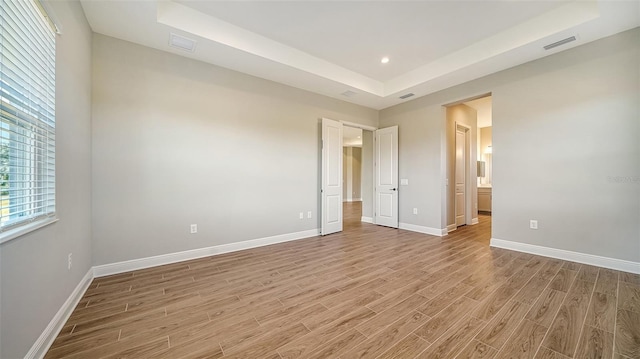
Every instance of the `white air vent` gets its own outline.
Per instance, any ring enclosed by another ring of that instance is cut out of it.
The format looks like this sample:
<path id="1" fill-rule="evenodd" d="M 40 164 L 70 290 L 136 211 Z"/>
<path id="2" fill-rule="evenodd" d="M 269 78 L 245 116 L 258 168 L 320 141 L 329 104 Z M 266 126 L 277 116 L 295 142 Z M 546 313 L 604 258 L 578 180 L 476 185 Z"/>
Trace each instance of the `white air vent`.
<path id="1" fill-rule="evenodd" d="M 190 52 L 194 52 L 196 47 L 196 41 L 176 34 L 172 33 L 171 32 L 170 37 L 169 46 L 182 50 Z"/>
<path id="2" fill-rule="evenodd" d="M 576 38 L 575 36 L 571 36 L 562 40 L 549 44 L 545 46 L 544 47 L 545 50 L 549 50 L 556 47 L 572 42 L 576 40 Z"/>
<path id="3" fill-rule="evenodd" d="M 353 91 L 349 90 L 346 91 L 340 94 L 347 97 L 352 97 L 356 95 L 357 93 Z"/>
<path id="4" fill-rule="evenodd" d="M 406 94 L 402 96 L 398 97 L 401 99 L 405 99 L 413 96 L 415 95 L 413 93 L 409 93 L 407 94 Z"/>

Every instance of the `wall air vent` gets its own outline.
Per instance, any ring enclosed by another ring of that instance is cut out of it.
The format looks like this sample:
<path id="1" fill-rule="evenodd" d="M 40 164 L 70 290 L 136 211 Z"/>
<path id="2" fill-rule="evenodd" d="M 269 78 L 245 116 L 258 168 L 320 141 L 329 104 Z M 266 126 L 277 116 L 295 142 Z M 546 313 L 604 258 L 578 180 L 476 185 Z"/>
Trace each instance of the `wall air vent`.
<path id="1" fill-rule="evenodd" d="M 181 50 L 190 52 L 194 52 L 196 47 L 196 41 L 176 34 L 172 33 L 171 32 L 169 44 L 170 46 Z"/>
<path id="2" fill-rule="evenodd" d="M 402 96 L 398 97 L 401 99 L 404 99 L 414 96 L 414 93 L 410 93 L 406 94 Z"/>
<path id="3" fill-rule="evenodd" d="M 549 50 L 556 47 L 575 41 L 577 39 L 575 36 L 571 36 L 562 40 L 549 44 L 545 46 L 544 47 L 545 50 Z"/>
<path id="4" fill-rule="evenodd" d="M 352 97 L 356 95 L 357 93 L 353 91 L 349 90 L 346 91 L 340 94 L 347 97 Z"/>

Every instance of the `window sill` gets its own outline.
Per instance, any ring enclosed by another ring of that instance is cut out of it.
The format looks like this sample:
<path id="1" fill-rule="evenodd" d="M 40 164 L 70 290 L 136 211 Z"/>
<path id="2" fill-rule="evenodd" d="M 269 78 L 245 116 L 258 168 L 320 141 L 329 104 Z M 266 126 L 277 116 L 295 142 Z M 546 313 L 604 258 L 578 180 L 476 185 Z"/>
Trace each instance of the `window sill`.
<path id="1" fill-rule="evenodd" d="M 51 217 L 43 219 L 37 221 L 14 228 L 0 234 L 0 244 L 2 244 L 10 241 L 26 234 L 37 230 L 41 228 L 56 222 L 59 220 L 57 217 Z"/>

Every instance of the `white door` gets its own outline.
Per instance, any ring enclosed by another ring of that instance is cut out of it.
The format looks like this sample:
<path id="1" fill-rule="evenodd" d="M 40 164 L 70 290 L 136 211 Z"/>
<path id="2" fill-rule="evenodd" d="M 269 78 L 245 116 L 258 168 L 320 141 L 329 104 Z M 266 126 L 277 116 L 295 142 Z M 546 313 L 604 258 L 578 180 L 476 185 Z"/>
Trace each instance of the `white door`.
<path id="1" fill-rule="evenodd" d="M 466 224 L 465 208 L 466 200 L 466 153 L 466 133 L 457 126 L 456 131 L 455 147 L 456 151 L 455 162 L 455 206 L 456 226 L 460 226 Z"/>
<path id="2" fill-rule="evenodd" d="M 398 228 L 398 127 L 395 126 L 387 128 L 375 130 L 375 200 L 376 206 L 374 218 L 375 224 L 396 228 Z"/>
<path id="3" fill-rule="evenodd" d="M 323 118 L 322 121 L 322 185 L 321 234 L 324 235 L 342 231 L 343 224 L 342 215 L 342 197 L 343 191 L 342 174 L 343 150 L 342 146 L 343 136 L 343 126 L 341 122 Z"/>

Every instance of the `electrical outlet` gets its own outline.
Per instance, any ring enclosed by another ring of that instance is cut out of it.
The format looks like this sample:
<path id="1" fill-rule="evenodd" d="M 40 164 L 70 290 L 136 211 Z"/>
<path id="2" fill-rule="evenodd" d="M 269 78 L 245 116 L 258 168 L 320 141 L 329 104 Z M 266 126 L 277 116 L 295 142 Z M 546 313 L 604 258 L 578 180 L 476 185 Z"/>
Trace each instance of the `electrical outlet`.
<path id="1" fill-rule="evenodd" d="M 307 214 L 307 218 L 310 219 L 312 218 L 312 211 L 308 211 Z"/>
<path id="2" fill-rule="evenodd" d="M 418 214 L 418 209 L 417 208 L 413 208 L 413 214 L 416 215 Z"/>
<path id="3" fill-rule="evenodd" d="M 69 271 L 72 267 L 72 253 L 69 253 L 68 256 L 68 269 Z"/>
<path id="4" fill-rule="evenodd" d="M 538 230 L 536 229 L 538 229 L 538 221 L 536 220 L 530 220 L 530 229 Z"/>
<path id="5" fill-rule="evenodd" d="M 197 233 L 198 229 L 197 228 L 197 224 L 191 224 L 190 227 L 190 233 L 193 234 Z"/>
<path id="6" fill-rule="evenodd" d="M 305 213 L 301 212 L 299 214 L 299 219 L 303 219 L 304 218 L 304 214 Z"/>

